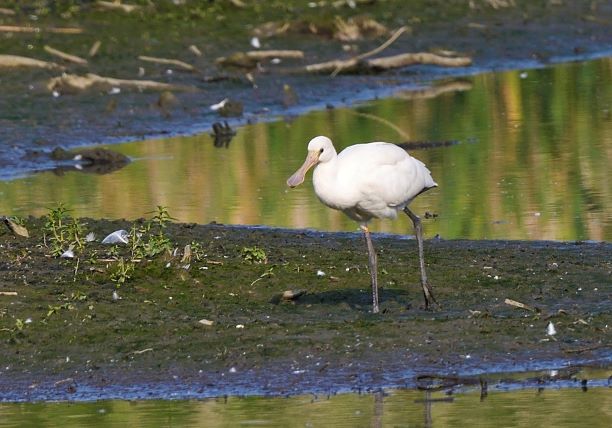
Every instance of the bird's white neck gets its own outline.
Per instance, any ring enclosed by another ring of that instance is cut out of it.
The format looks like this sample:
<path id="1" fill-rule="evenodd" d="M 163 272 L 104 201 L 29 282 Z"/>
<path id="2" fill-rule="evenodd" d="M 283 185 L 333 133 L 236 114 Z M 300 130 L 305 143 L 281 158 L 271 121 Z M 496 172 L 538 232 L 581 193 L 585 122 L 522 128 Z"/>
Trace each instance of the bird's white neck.
<path id="1" fill-rule="evenodd" d="M 313 173 L 313 185 L 315 192 L 321 201 L 327 206 L 338 209 L 342 209 L 338 192 L 338 177 L 337 156 L 333 156 L 332 158 L 318 164 L 317 165 Z"/>

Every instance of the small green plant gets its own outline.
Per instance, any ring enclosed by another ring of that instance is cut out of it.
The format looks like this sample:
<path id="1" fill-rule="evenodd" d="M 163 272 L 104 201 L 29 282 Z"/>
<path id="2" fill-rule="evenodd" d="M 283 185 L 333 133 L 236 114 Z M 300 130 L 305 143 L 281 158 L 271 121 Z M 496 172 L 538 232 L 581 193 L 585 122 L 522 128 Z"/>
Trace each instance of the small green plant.
<path id="1" fill-rule="evenodd" d="M 107 250 L 106 254 L 108 258 L 114 259 L 118 259 L 119 257 L 119 250 L 120 250 L 118 245 L 113 245 Z"/>
<path id="2" fill-rule="evenodd" d="M 15 215 L 16 216 L 12 216 L 8 217 L 9 220 L 16 224 L 20 226 L 25 227 L 25 220 L 23 217 Z"/>
<path id="3" fill-rule="evenodd" d="M 124 258 L 120 258 L 116 263 L 114 267 L 110 273 L 110 280 L 115 283 L 117 287 L 119 287 L 127 282 L 131 278 L 135 268 L 134 262 L 125 261 Z"/>
<path id="4" fill-rule="evenodd" d="M 204 249 L 203 249 L 201 244 L 197 242 L 193 241 L 190 244 L 192 256 L 194 260 L 198 261 L 202 261 L 203 260 L 205 256 Z"/>
<path id="5" fill-rule="evenodd" d="M 62 310 L 76 310 L 75 306 L 71 303 L 63 303 L 65 304 L 57 305 L 48 305 L 48 311 L 46 317 L 47 318 L 54 314 L 58 313 Z"/>
<path id="6" fill-rule="evenodd" d="M 71 246 L 82 249 L 84 245 L 84 240 L 83 235 L 84 229 L 84 225 L 69 215 L 69 210 L 61 203 L 55 208 L 50 209 L 46 217 L 46 221 L 43 229 L 44 243 L 50 247 L 52 255 L 57 256 L 61 255 L 65 250 Z"/>
<path id="7" fill-rule="evenodd" d="M 153 257 L 166 251 L 172 250 L 172 243 L 165 233 L 167 226 L 174 218 L 170 216 L 166 207 L 158 206 L 154 216 L 139 227 L 133 226 L 130 232 L 130 239 L 129 237 L 131 255 L 132 259 L 140 259 L 148 257 Z"/>
<path id="8" fill-rule="evenodd" d="M 82 301 L 87 300 L 88 296 L 84 293 L 80 291 L 77 290 L 77 291 L 71 293 L 70 298 L 70 300 L 77 301 Z"/>
<path id="9" fill-rule="evenodd" d="M 163 235 L 164 230 L 170 222 L 177 219 L 170 216 L 167 208 L 163 206 L 157 206 L 157 210 L 155 215 L 148 221 L 152 226 L 157 227 L 159 235 Z"/>
<path id="10" fill-rule="evenodd" d="M 241 256 L 244 261 L 251 264 L 267 264 L 267 256 L 265 252 L 262 248 L 255 246 L 251 247 L 243 247 L 241 251 Z"/>
<path id="11" fill-rule="evenodd" d="M 25 323 L 23 320 L 18 318 L 15 322 L 15 329 L 18 331 L 22 331 L 24 328 L 26 324 Z"/>

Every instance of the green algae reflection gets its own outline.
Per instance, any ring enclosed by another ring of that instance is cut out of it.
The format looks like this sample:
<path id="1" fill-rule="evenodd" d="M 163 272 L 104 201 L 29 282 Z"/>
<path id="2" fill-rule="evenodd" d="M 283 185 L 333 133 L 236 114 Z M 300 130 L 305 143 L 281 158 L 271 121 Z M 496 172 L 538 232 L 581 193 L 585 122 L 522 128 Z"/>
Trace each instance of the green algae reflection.
<path id="1" fill-rule="evenodd" d="M 73 209 L 74 216 L 138 219 L 159 205 L 167 207 L 174 217 L 183 222 L 240 224 L 339 231 L 356 231 L 356 225 L 340 213 L 325 208 L 316 199 L 308 178 L 306 185 L 289 192 L 284 181 L 302 162 L 309 139 L 321 133 L 331 137 L 339 149 L 355 143 L 378 140 L 394 142 L 417 141 L 433 142 L 458 141 L 453 145 L 410 151 L 428 165 L 440 187 L 421 196 L 411 205 L 418 214 L 429 212 L 438 216 L 426 223 L 426 234 L 450 238 L 495 239 L 612 240 L 612 168 L 612 58 L 588 62 L 559 65 L 547 69 L 483 74 L 459 81 L 439 83 L 432 91 L 399 92 L 388 98 L 350 108 L 337 108 L 309 113 L 304 116 L 243 127 L 227 147 L 215 147 L 209 134 L 120 144 L 111 147 L 134 158 L 134 163 L 116 173 L 100 176 L 69 172 L 59 176 L 48 172 L 0 184 L 0 211 L 7 215 L 42 215 L 61 201 Z M 374 222 L 373 230 L 411 235 L 409 220 Z"/>
<path id="2" fill-rule="evenodd" d="M 410 390 L 394 390 L 371 394 L 307 395 L 284 398 L 264 397 L 231 397 L 224 399 L 161 401 L 105 401 L 86 403 L 44 403 L 0 404 L 0 427 L 34 426 L 43 428 L 52 426 L 75 427 L 142 427 L 165 426 L 188 427 L 226 427 L 247 426 L 292 427 L 428 426 L 433 427 L 496 426 L 532 427 L 537 426 L 569 427 L 574 426 L 607 427 L 612 420 L 610 412 L 611 397 L 607 388 L 594 388 L 585 392 L 575 389 L 518 390 L 506 392 L 492 391 L 482 400 L 479 391 L 447 395 L 443 392 L 430 393 Z"/>

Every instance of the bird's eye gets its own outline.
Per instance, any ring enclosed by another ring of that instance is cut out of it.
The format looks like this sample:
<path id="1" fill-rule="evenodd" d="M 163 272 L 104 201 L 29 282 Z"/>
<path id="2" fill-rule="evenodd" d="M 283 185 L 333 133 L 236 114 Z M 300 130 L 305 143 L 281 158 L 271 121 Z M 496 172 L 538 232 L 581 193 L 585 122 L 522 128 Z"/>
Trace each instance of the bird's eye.
<path id="1" fill-rule="evenodd" d="M 322 147 L 319 151 L 319 153 L 323 153 L 324 149 Z"/>

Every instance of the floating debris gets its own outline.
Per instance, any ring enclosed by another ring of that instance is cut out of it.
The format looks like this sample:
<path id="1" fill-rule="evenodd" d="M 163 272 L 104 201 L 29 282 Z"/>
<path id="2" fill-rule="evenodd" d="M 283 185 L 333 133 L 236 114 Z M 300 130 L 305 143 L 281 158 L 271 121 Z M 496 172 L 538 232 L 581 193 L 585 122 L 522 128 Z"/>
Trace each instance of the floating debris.
<path id="1" fill-rule="evenodd" d="M 90 232 L 86 235 L 85 240 L 87 242 L 94 242 L 95 240 L 95 234 L 94 232 Z"/>
<path id="2" fill-rule="evenodd" d="M 214 321 L 206 319 L 202 319 L 197 322 L 199 323 L 206 326 L 212 326 L 214 323 Z"/>
<path id="3" fill-rule="evenodd" d="M 102 244 L 115 244 L 120 243 L 127 244 L 129 241 L 129 235 L 127 231 L 122 229 L 114 232 L 108 235 L 102 240 Z"/>

